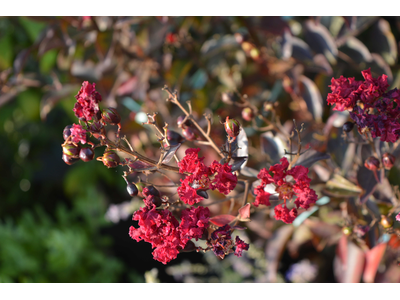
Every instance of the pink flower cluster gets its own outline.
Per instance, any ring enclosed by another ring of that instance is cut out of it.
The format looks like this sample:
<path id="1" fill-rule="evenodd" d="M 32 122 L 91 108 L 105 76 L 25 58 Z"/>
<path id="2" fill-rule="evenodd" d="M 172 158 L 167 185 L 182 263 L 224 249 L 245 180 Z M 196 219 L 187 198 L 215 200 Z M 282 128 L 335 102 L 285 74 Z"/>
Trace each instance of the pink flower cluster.
<path id="1" fill-rule="evenodd" d="M 400 91 L 396 89 L 386 91 L 389 86 L 386 74 L 376 78 L 372 77 L 370 69 L 361 71 L 365 81 L 357 81 L 353 78 L 346 78 L 342 76 L 338 79 L 332 78 L 330 87 L 333 93 L 328 94 L 327 101 L 330 105 L 336 104 L 333 110 L 343 111 L 348 110 L 352 118 L 358 126 L 358 130 L 362 133 L 366 130 L 370 131 L 373 138 L 380 137 L 381 141 L 394 142 L 400 137 L 400 125 L 399 121 L 400 113 Z"/>
<path id="2" fill-rule="evenodd" d="M 85 144 L 87 141 L 87 134 L 86 136 L 87 131 L 84 129 L 83 129 L 81 125 L 73 124 L 71 128 L 70 127 L 71 136 L 71 140 L 73 143 L 77 143 L 82 142 L 80 143 Z"/>
<path id="3" fill-rule="evenodd" d="M 226 195 L 235 188 L 237 181 L 237 176 L 232 173 L 232 169 L 227 163 L 221 164 L 215 160 L 209 168 L 203 163 L 204 157 L 200 158 L 198 156 L 199 148 L 195 149 L 186 149 L 185 156 L 178 164 L 180 173 L 191 173 L 183 181 L 181 178 L 181 186 L 177 189 L 180 199 L 185 203 L 191 205 L 200 202 L 203 198 L 196 193 L 200 190 L 215 189 Z M 209 178 L 213 175 L 213 180 Z"/>
<path id="4" fill-rule="evenodd" d="M 77 102 L 76 102 L 73 110 L 76 116 L 81 120 L 86 121 L 90 121 L 93 117 L 95 115 L 99 112 L 99 108 L 98 104 L 102 99 L 101 95 L 95 90 L 95 83 L 91 84 L 87 81 L 84 81 L 80 90 L 76 96 Z"/>
<path id="5" fill-rule="evenodd" d="M 131 226 L 129 231 L 129 235 L 138 242 L 142 240 L 151 244 L 154 249 L 153 254 L 154 259 L 165 264 L 176 258 L 180 251 L 184 249 L 187 243 L 193 238 L 197 240 L 201 238 L 208 225 L 210 213 L 208 208 L 200 207 L 187 209 L 182 212 L 180 224 L 170 211 L 166 209 L 157 210 L 154 206 L 151 207 L 147 206 L 134 213 L 133 220 L 139 221 L 139 229 Z"/>
<path id="6" fill-rule="evenodd" d="M 396 216 L 396 220 L 400 222 L 400 213 Z"/>
<path id="7" fill-rule="evenodd" d="M 211 234 L 211 238 L 207 241 L 207 245 L 212 249 L 215 255 L 221 259 L 224 259 L 225 255 L 227 255 L 234 252 L 236 256 L 241 257 L 243 251 L 249 249 L 249 245 L 243 241 L 237 236 L 234 243 L 232 239 L 231 234 L 233 229 L 227 224 L 221 227 L 220 227 Z M 233 249 L 233 247 L 236 247 L 235 252 Z"/>
<path id="8" fill-rule="evenodd" d="M 297 208 L 301 207 L 302 208 L 307 209 L 318 200 L 317 196 L 314 190 L 310 188 L 310 183 L 311 179 L 308 176 L 308 168 L 301 166 L 296 166 L 289 170 L 288 169 L 289 163 L 285 156 L 280 161 L 280 163 L 270 167 L 268 171 L 264 167 L 257 176 L 262 182 L 256 187 L 254 191 L 256 198 L 253 205 L 257 207 L 261 204 L 268 206 L 270 205 L 270 201 L 269 201 L 271 194 L 265 191 L 266 185 L 271 185 L 279 195 L 279 200 L 284 200 L 284 204 L 278 205 L 274 208 L 275 216 L 276 220 L 281 220 L 286 223 L 292 223 L 297 216 L 297 212 L 296 208 L 288 209 L 285 202 L 292 199 L 296 195 L 296 199 L 294 202 Z"/>

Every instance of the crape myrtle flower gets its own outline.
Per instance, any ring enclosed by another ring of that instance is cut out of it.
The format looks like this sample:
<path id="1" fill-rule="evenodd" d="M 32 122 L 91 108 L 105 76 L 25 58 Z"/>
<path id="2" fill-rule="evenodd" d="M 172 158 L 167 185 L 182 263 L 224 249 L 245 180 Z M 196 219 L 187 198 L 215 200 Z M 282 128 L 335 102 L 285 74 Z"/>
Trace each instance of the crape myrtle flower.
<path id="1" fill-rule="evenodd" d="M 338 79 L 332 78 L 330 87 L 333 92 L 328 94 L 327 101 L 330 105 L 336 104 L 333 110 L 343 111 L 348 110 L 352 119 L 354 120 L 358 127 L 359 132 L 364 133 L 367 129 L 373 138 L 380 137 L 381 141 L 394 142 L 400 137 L 400 125 L 399 121 L 400 115 L 400 91 L 396 89 L 386 91 L 389 86 L 386 75 L 382 75 L 377 78 L 372 77 L 370 69 L 361 71 L 365 81 L 357 81 L 353 78 L 346 78 L 342 76 Z"/>
<path id="2" fill-rule="evenodd" d="M 400 213 L 396 216 L 396 220 L 400 222 Z"/>
<path id="3" fill-rule="evenodd" d="M 192 205 L 201 201 L 204 198 L 197 194 L 197 190 L 205 190 L 209 189 L 216 190 L 226 195 L 230 193 L 236 186 L 237 182 L 237 176 L 232 173 L 232 169 L 227 163 L 221 164 L 215 160 L 210 167 L 207 166 L 203 163 L 204 157 L 199 158 L 198 156 L 199 148 L 195 149 L 186 149 L 185 156 L 178 164 L 180 173 L 191 173 L 191 175 L 187 175 L 185 179 L 181 179 L 181 185 L 177 190 L 179 196 L 182 201 L 187 204 Z M 215 178 L 210 179 L 211 175 Z"/>
<path id="4" fill-rule="evenodd" d="M 153 254 L 154 259 L 165 264 L 176 258 L 180 251 L 184 249 L 187 243 L 193 238 L 197 239 L 201 237 L 208 226 L 209 215 L 210 215 L 208 208 L 201 207 L 186 209 L 182 214 L 181 225 L 168 209 L 158 210 L 154 207 L 147 206 L 135 212 L 132 219 L 138 221 L 139 229 L 131 226 L 129 232 L 130 237 L 138 242 L 142 240 L 151 244 L 154 249 Z"/>
<path id="5" fill-rule="evenodd" d="M 310 188 L 310 183 L 311 179 L 308 176 L 308 168 L 299 165 L 289 170 L 288 171 L 289 163 L 286 157 L 283 157 L 280 161 L 280 163 L 270 167 L 269 170 L 265 168 L 260 171 L 257 177 L 261 180 L 261 183 L 256 187 L 254 191 L 256 198 L 253 205 L 257 207 L 261 204 L 269 206 L 270 204 L 269 199 L 271 194 L 265 191 L 267 185 L 271 185 L 275 186 L 275 190 L 278 194 L 279 200 L 283 200 L 284 204 L 276 206 L 274 210 L 276 219 L 284 221 L 286 223 L 292 223 L 297 216 L 297 212 L 296 208 L 289 210 L 286 206 L 286 201 L 296 197 L 294 203 L 297 208 L 302 208 L 307 209 L 318 200 L 317 196 L 314 190 Z"/>
<path id="6" fill-rule="evenodd" d="M 71 141 L 74 143 L 79 143 L 85 144 L 87 141 L 87 134 L 86 136 L 87 131 L 84 129 L 83 129 L 81 125 L 73 124 L 70 130 Z"/>
<path id="7" fill-rule="evenodd" d="M 95 115 L 99 112 L 99 108 L 98 104 L 102 99 L 101 95 L 95 90 L 95 83 L 91 84 L 87 81 L 84 81 L 80 90 L 76 96 L 77 102 L 76 102 L 73 110 L 76 116 L 81 120 L 86 121 L 90 121 L 93 117 Z"/>
<path id="8" fill-rule="evenodd" d="M 207 242 L 207 246 L 211 248 L 216 256 L 223 260 L 226 255 L 231 253 L 235 253 L 236 256 L 241 257 L 243 250 L 248 250 L 249 245 L 240 239 L 241 238 L 236 237 L 236 242 L 232 241 L 231 233 L 233 229 L 227 224 L 223 226 L 212 232 L 210 239 Z M 237 247 L 235 251 L 233 249 L 233 247 Z"/>

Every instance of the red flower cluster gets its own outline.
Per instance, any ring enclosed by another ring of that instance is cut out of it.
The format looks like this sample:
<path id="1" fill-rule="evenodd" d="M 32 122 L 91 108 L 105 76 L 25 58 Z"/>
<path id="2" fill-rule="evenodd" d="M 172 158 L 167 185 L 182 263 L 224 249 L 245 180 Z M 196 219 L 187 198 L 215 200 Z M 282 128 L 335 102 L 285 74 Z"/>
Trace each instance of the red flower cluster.
<path id="1" fill-rule="evenodd" d="M 317 196 L 314 190 L 310 188 L 310 183 L 311 179 L 308 176 L 308 168 L 301 166 L 297 166 L 289 170 L 288 171 L 289 162 L 284 156 L 280 161 L 280 163 L 270 167 L 268 171 L 264 167 L 257 176 L 262 182 L 255 188 L 254 192 L 256 196 L 255 202 L 253 204 L 257 207 L 261 204 L 269 206 L 270 204 L 269 199 L 271 194 L 264 190 L 268 184 L 275 187 L 275 191 L 279 194 L 279 199 L 284 200 L 284 204 L 276 206 L 274 209 L 276 219 L 281 220 L 286 223 L 292 223 L 297 216 L 297 212 L 296 207 L 289 211 L 289 210 L 286 206 L 286 201 L 291 200 L 294 196 L 298 196 L 294 202 L 297 208 L 302 207 L 300 208 L 308 209 L 311 205 L 317 201 Z M 274 175 L 270 175 L 271 172 Z"/>
<path id="2" fill-rule="evenodd" d="M 210 213 L 208 208 L 201 207 L 195 208 L 193 207 L 182 212 L 181 223 L 173 216 L 171 212 L 166 209 L 162 210 L 158 210 L 153 206 L 147 206 L 134 213 L 133 220 L 139 221 L 139 229 L 131 226 L 129 231 L 129 235 L 138 242 L 142 240 L 151 244 L 154 249 L 153 254 L 154 259 L 165 264 L 176 258 L 180 251 L 184 249 L 187 243 L 193 238 L 197 240 L 202 237 L 205 230 L 208 226 L 208 222 Z"/>
<path id="3" fill-rule="evenodd" d="M 84 81 L 80 90 L 76 96 L 77 102 L 76 102 L 73 110 L 78 118 L 84 121 L 90 121 L 94 115 L 95 115 L 99 112 L 99 108 L 98 104 L 102 99 L 101 95 L 95 90 L 95 83 L 91 84 L 87 81 Z"/>
<path id="4" fill-rule="evenodd" d="M 370 69 L 361 71 L 365 81 L 357 81 L 353 78 L 346 78 L 342 76 L 338 79 L 332 78 L 330 87 L 333 93 L 328 94 L 327 100 L 328 104 L 335 105 L 334 110 L 342 111 L 346 110 L 350 111 L 350 115 L 357 124 L 359 132 L 363 132 L 369 130 L 373 138 L 380 137 L 381 141 L 394 142 L 400 137 L 400 125 L 399 121 L 400 113 L 400 91 L 396 89 L 385 92 L 389 86 L 387 80 L 387 76 L 383 75 L 377 78 L 372 78 Z"/>
<path id="5" fill-rule="evenodd" d="M 71 136 L 71 140 L 73 143 L 77 143 L 82 142 L 80 143 L 85 144 L 87 141 L 87 134 L 86 136 L 87 131 L 84 129 L 83 129 L 81 125 L 73 124 L 71 128 L 70 127 Z"/>
<path id="6" fill-rule="evenodd" d="M 227 224 L 222 227 L 220 227 L 211 234 L 211 239 L 207 241 L 207 245 L 212 248 L 215 255 L 221 259 L 224 259 L 225 255 L 227 255 L 234 252 L 236 256 L 241 257 L 243 250 L 248 250 L 249 245 L 243 241 L 237 236 L 234 243 L 231 236 L 232 228 Z M 233 247 L 236 247 L 235 252 L 233 249 Z"/>
<path id="7" fill-rule="evenodd" d="M 215 160 L 209 168 L 203 163 L 204 157 L 200 158 L 198 156 L 199 148 L 195 149 L 186 149 L 185 156 L 178 164 L 180 173 L 192 173 L 183 180 L 181 178 L 181 186 L 177 189 L 180 199 L 185 203 L 191 205 L 199 202 L 204 198 L 197 194 L 197 190 L 205 190 L 209 189 L 216 190 L 226 195 L 235 188 L 237 181 L 237 176 L 232 173 L 232 169 L 227 163 L 221 164 Z M 208 176 L 215 175 L 212 181 Z"/>

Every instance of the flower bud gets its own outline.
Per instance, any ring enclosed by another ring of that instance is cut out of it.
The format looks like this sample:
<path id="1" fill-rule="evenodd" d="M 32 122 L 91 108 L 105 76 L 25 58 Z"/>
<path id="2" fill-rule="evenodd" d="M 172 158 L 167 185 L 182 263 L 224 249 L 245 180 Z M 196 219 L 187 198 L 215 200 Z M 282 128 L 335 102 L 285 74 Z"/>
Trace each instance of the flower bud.
<path id="1" fill-rule="evenodd" d="M 116 125 L 120 123 L 121 119 L 121 118 L 116 109 L 114 108 L 109 107 L 109 108 L 104 109 L 102 115 L 102 119 L 106 122 L 112 125 Z"/>
<path id="2" fill-rule="evenodd" d="M 78 158 L 80 151 L 81 148 L 79 144 L 76 145 L 76 147 L 73 143 L 70 143 L 63 145 L 63 153 L 69 156 L 76 158 Z"/>
<path id="3" fill-rule="evenodd" d="M 110 150 L 106 150 L 104 153 L 102 158 L 103 164 L 109 168 L 113 168 L 118 166 L 120 162 L 120 158 L 119 157 L 115 152 Z"/>
<path id="4" fill-rule="evenodd" d="M 77 162 L 78 160 L 79 162 L 79 158 L 76 158 L 68 155 L 64 153 L 63 152 L 62 159 L 67 165 L 71 165 Z"/>
<path id="5" fill-rule="evenodd" d="M 101 133 L 104 126 L 103 125 L 101 122 L 94 122 L 90 125 L 89 130 L 93 135 L 94 137 L 98 139 L 99 138 Z"/>
<path id="6" fill-rule="evenodd" d="M 342 230 L 343 234 L 345 234 L 347 236 L 351 235 L 352 231 L 352 228 L 350 227 L 344 227 Z"/>
<path id="7" fill-rule="evenodd" d="M 144 197 L 142 193 L 144 188 L 147 186 L 142 182 L 138 182 L 137 181 L 136 186 L 138 190 L 138 196 L 140 197 Z"/>
<path id="8" fill-rule="evenodd" d="M 134 183 L 131 182 L 128 182 L 127 187 L 128 194 L 132 197 L 136 196 L 136 194 L 137 196 L 139 191 L 137 187 Z"/>
<path id="9" fill-rule="evenodd" d="M 86 147 L 88 148 L 81 148 L 79 155 L 80 159 L 85 162 L 87 162 L 93 160 L 94 156 L 94 149 L 90 147 Z"/>
<path id="10" fill-rule="evenodd" d="M 167 138 L 169 142 L 171 145 L 175 145 L 179 143 L 182 143 L 184 139 L 180 134 L 174 131 L 170 130 L 168 130 L 167 133 Z"/>
<path id="11" fill-rule="evenodd" d="M 388 228 L 392 227 L 393 223 L 393 220 L 389 217 L 387 217 L 383 215 L 381 215 L 381 220 L 380 222 L 381 224 L 384 228 Z"/>
<path id="12" fill-rule="evenodd" d="M 63 136 L 64 140 L 67 140 L 68 138 L 71 134 L 71 130 L 70 130 L 72 127 L 72 125 L 69 125 L 65 127 L 63 131 Z"/>
<path id="13" fill-rule="evenodd" d="M 349 122 L 344 123 L 343 126 L 343 131 L 348 132 L 349 132 L 353 129 L 354 125 L 354 123 L 349 121 Z"/>
<path id="14" fill-rule="evenodd" d="M 252 109 L 248 107 L 247 107 L 242 110 L 242 118 L 247 121 L 251 121 L 254 117 L 254 114 Z"/>
<path id="15" fill-rule="evenodd" d="M 385 169 L 390 170 L 393 166 L 395 162 L 396 159 L 395 156 L 389 153 L 384 153 L 382 157 L 382 162 Z"/>
<path id="16" fill-rule="evenodd" d="M 189 127 L 186 128 L 182 130 L 182 134 L 185 138 L 186 140 L 191 141 L 195 140 L 196 139 L 196 135 L 193 130 Z"/>
<path id="17" fill-rule="evenodd" d="M 380 162 L 379 161 L 376 157 L 372 156 L 371 156 L 365 161 L 364 165 L 366 168 L 372 171 L 378 170 L 380 166 Z"/>
<path id="18" fill-rule="evenodd" d="M 146 197 L 150 195 L 156 196 L 160 197 L 160 194 L 158 190 L 153 186 L 147 186 L 143 189 L 142 193 L 144 197 Z"/>
<path id="19" fill-rule="evenodd" d="M 240 124 L 237 120 L 233 119 L 229 119 L 229 117 L 228 115 L 224 124 L 225 128 L 225 129 L 229 137 L 234 138 L 235 138 L 239 135 L 240 129 Z"/>

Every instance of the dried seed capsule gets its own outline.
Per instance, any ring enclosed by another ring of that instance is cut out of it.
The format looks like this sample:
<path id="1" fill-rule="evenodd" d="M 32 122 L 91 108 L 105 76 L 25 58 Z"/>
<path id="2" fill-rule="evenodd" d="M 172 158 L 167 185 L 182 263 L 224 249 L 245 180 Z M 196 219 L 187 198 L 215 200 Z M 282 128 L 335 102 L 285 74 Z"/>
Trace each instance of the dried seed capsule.
<path id="1" fill-rule="evenodd" d="M 242 110 L 242 118 L 247 121 L 251 121 L 254 117 L 254 114 L 252 109 L 248 107 L 247 107 Z"/>
<path id="2" fill-rule="evenodd" d="M 127 187 L 128 194 L 132 197 L 136 196 L 136 194 L 137 196 L 139 191 L 137 187 L 134 183 L 131 182 L 128 182 Z"/>
<path id="3" fill-rule="evenodd" d="M 114 108 L 109 107 L 109 108 L 104 109 L 102 115 L 102 119 L 106 122 L 112 125 L 116 125 L 120 123 L 121 119 L 121 118 L 116 109 Z"/>
<path id="4" fill-rule="evenodd" d="M 395 162 L 396 159 L 395 156 L 389 153 L 384 153 L 382 157 L 382 162 L 385 169 L 390 170 L 393 166 Z"/>
<path id="5" fill-rule="evenodd" d="M 63 131 L 63 136 L 64 140 L 67 140 L 68 138 L 71 134 L 71 130 L 70 130 L 72 127 L 72 125 L 69 125 L 65 127 Z"/>
<path id="6" fill-rule="evenodd" d="M 343 131 L 348 132 L 349 132 L 353 129 L 354 125 L 354 123 L 349 121 L 349 122 L 344 123 L 343 126 Z"/>
<path id="7" fill-rule="evenodd" d="M 229 117 L 228 115 L 224 124 L 225 129 L 229 137 L 234 138 L 236 138 L 239 134 L 241 125 L 240 124 L 236 119 L 229 119 Z"/>
<path id="8" fill-rule="evenodd" d="M 106 150 L 104 153 L 102 158 L 103 164 L 109 168 L 113 168 L 118 166 L 120 162 L 120 158 L 119 157 L 115 152 L 110 150 Z"/>
<path id="9" fill-rule="evenodd" d="M 79 162 L 79 158 L 76 158 L 68 155 L 64 153 L 63 152 L 62 159 L 67 165 L 71 165 L 77 162 L 78 160 Z"/>
<path id="10" fill-rule="evenodd" d="M 63 153 L 67 155 L 75 158 L 79 158 L 80 149 L 81 149 L 80 145 L 79 144 L 75 145 L 71 143 L 70 143 L 63 145 Z"/>
<path id="11" fill-rule="evenodd" d="M 380 166 L 380 162 L 379 161 L 376 157 L 372 156 L 365 161 L 364 166 L 368 169 L 372 171 L 378 170 Z"/>
<path id="12" fill-rule="evenodd" d="M 93 148 L 89 147 L 85 148 L 81 148 L 79 155 L 80 159 L 85 162 L 87 162 L 93 160 L 95 154 Z"/>

